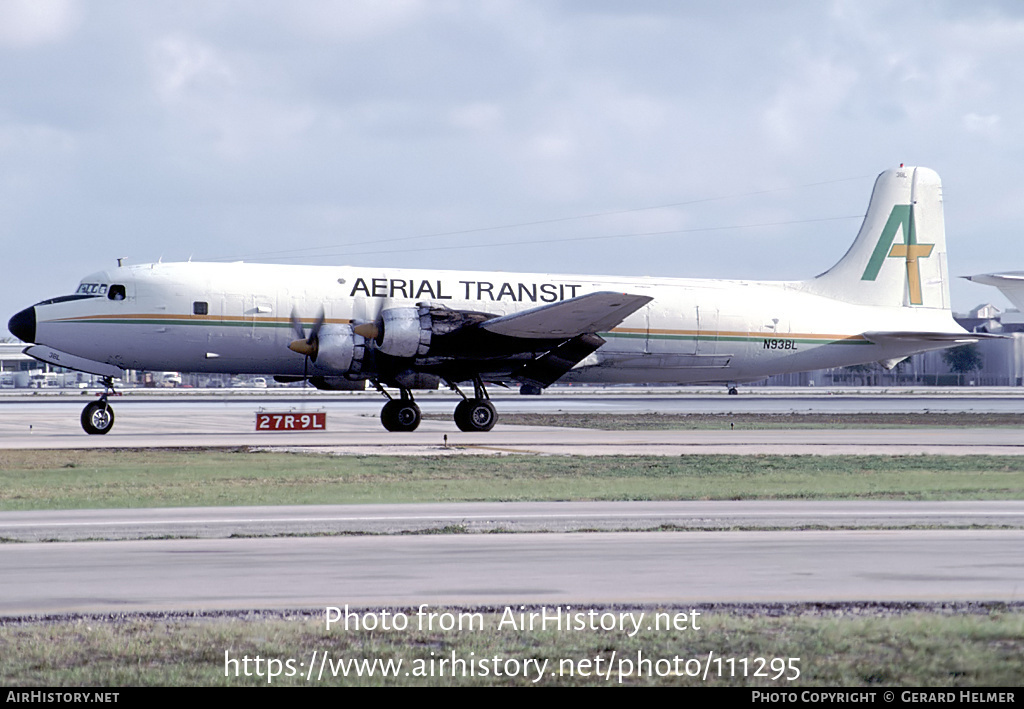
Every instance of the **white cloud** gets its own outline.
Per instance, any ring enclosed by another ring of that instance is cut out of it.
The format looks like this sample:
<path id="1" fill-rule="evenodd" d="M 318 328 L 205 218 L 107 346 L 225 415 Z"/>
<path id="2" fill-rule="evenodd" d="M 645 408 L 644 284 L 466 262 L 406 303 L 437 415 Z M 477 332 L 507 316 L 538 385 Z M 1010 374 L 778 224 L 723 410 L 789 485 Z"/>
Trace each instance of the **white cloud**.
<path id="1" fill-rule="evenodd" d="M 449 111 L 449 119 L 452 125 L 458 128 L 472 132 L 492 132 L 503 126 L 504 116 L 502 109 L 498 104 L 491 102 L 473 102 L 468 104 L 456 105 Z"/>
<path id="2" fill-rule="evenodd" d="M 199 94 L 212 94 L 222 92 L 230 88 L 234 81 L 233 73 L 227 61 L 212 47 L 190 37 L 170 36 L 159 40 L 153 50 L 153 68 L 157 93 L 165 101 L 175 101 Z"/>
<path id="3" fill-rule="evenodd" d="M 181 145 L 175 152 L 181 159 L 197 168 L 205 164 L 211 155 L 230 161 L 248 160 L 294 147 L 294 141 L 316 120 L 317 112 L 306 102 L 293 102 L 278 94 L 272 80 L 268 81 L 257 62 L 244 55 L 232 56 L 222 49 L 193 37 L 174 35 L 157 40 L 151 54 L 154 91 L 163 104 L 165 139 Z"/>
<path id="4" fill-rule="evenodd" d="M 1000 121 L 999 115 L 981 115 L 972 112 L 965 115 L 963 119 L 964 128 L 969 132 L 979 134 L 988 137 L 994 137 L 997 133 Z"/>
<path id="5" fill-rule="evenodd" d="M 22 48 L 59 41 L 69 35 L 78 25 L 80 18 L 80 10 L 76 0 L 3 0 L 0 4 L 0 47 Z"/>
<path id="6" fill-rule="evenodd" d="M 289 4 L 289 11 L 285 14 L 290 24 L 306 34 L 337 39 L 370 39 L 411 24 L 428 12 L 442 9 L 449 4 L 438 0 L 391 0 L 384 2 L 377 0 L 347 0 L 341 3 L 334 0 L 301 0 Z"/>

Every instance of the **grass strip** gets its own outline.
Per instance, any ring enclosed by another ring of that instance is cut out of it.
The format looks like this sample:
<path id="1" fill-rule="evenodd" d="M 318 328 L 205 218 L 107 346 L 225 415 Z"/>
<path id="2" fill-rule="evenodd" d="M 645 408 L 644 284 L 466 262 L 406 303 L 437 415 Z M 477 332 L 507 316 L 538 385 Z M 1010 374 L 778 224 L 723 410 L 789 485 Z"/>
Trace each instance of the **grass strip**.
<path id="1" fill-rule="evenodd" d="M 10 624 L 0 627 L 0 683 L 6 686 L 116 686 L 523 685 L 557 686 L 598 685 L 759 686 L 782 690 L 809 687 L 1019 687 L 1024 679 L 1024 612 L 993 606 L 978 613 L 917 612 L 861 617 L 856 606 L 827 614 L 703 612 L 694 618 L 687 609 L 642 609 L 695 619 L 699 628 L 642 630 L 633 637 L 618 630 L 575 630 L 500 628 L 501 613 L 480 613 L 481 624 L 446 631 L 416 629 L 415 610 L 407 609 L 411 629 L 400 631 L 327 629 L 322 616 L 287 619 L 81 619 L 44 623 Z M 341 676 L 341 661 L 402 662 L 396 676 L 382 677 L 379 662 L 372 676 L 347 664 L 349 676 Z M 781 662 L 800 671 L 796 680 L 773 679 Z M 692 674 L 710 656 L 714 658 L 707 679 Z M 316 679 L 324 652 L 333 664 L 321 680 Z M 280 674 L 270 682 L 265 672 L 275 660 Z M 597 677 L 597 672 L 611 666 L 611 678 Z M 310 664 L 316 665 L 311 682 L 305 677 Z M 780 658 L 772 670 L 771 659 Z"/>
<path id="2" fill-rule="evenodd" d="M 1021 499 L 1024 495 L 1024 458 L 1009 456 L 737 456 L 722 455 L 664 456 L 423 456 L 419 457 L 353 456 L 192 449 L 186 450 L 114 450 L 0 451 L 0 510 L 59 509 L 476 501 L 804 499 L 976 500 Z"/>

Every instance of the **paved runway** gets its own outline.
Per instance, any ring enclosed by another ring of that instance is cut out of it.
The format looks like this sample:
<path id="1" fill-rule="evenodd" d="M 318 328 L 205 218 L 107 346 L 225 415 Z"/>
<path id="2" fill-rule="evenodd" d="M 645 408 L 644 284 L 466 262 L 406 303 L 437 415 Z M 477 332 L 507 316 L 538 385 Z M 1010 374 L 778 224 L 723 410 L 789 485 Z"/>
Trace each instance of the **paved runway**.
<path id="1" fill-rule="evenodd" d="M 72 612 L 127 612 L 157 610 L 210 610 L 399 605 L 600 604 L 747 602 L 1020 600 L 1024 589 L 1023 531 L 670 532 L 582 534 L 505 534 L 152 541 L 103 543 L 8 544 L 0 548 L 0 615 Z"/>
<path id="2" fill-rule="evenodd" d="M 930 503 L 880 502 L 773 502 L 511 503 L 23 512 L 0 513 L 0 536 L 24 539 L 66 539 L 193 535 L 207 538 L 0 544 L 0 615 L 88 612 L 181 611 L 311 607 L 327 605 L 435 605 L 874 601 L 1021 600 L 1024 595 L 1024 501 Z M 889 529 L 814 531 L 705 531 L 576 533 L 565 530 L 654 528 L 660 525 L 702 529 L 720 527 L 883 526 Z M 483 532 L 499 529 L 544 532 L 529 534 L 452 534 L 409 536 L 394 533 L 452 525 Z M 259 537 L 259 535 L 365 532 L 383 536 Z M 1001 527 L 996 529 L 911 529 L 918 525 Z"/>
<path id="3" fill-rule="evenodd" d="M 0 448 L 105 448 L 259 446 L 290 447 L 314 446 L 325 452 L 360 454 L 484 454 L 507 453 L 608 455 L 757 454 L 969 454 L 1024 455 L 1024 428 L 938 428 L 751 430 L 723 430 L 606 432 L 594 430 L 517 426 L 500 423 L 489 433 L 464 434 L 449 420 L 425 420 L 415 433 L 388 433 L 379 425 L 379 400 L 362 397 L 336 401 L 317 399 L 282 401 L 172 399 L 161 401 L 126 398 L 114 402 L 117 419 L 113 431 L 105 436 L 88 436 L 80 429 L 79 414 L 85 400 L 25 401 L 0 400 Z M 259 409 L 299 413 L 322 409 L 327 412 L 326 432 L 255 432 L 255 412 Z M 525 408 L 553 413 L 586 404 L 599 410 L 611 400 L 620 410 L 627 402 L 613 397 L 519 397 L 497 402 L 500 409 Z M 658 396 L 640 400 L 648 411 L 672 411 L 681 399 Z M 423 403 L 424 412 L 450 413 L 454 401 L 438 396 Z M 860 400 L 868 409 L 884 407 Z M 801 400 L 800 406 L 812 405 L 815 401 Z"/>
<path id="4" fill-rule="evenodd" d="M 0 614 L 310 607 L 338 605 L 557 603 L 681 603 L 747 601 L 1021 600 L 1024 595 L 1021 503 L 881 503 L 872 507 L 840 507 L 843 503 L 776 503 L 730 508 L 729 503 L 689 502 L 660 507 L 618 502 L 604 508 L 575 503 L 529 509 L 410 506 L 401 511 L 386 509 L 140 510 L 0 514 L 0 537 L 66 539 L 183 535 L 209 538 L 141 541 L 0 544 Z M 326 432 L 267 434 L 254 432 L 255 401 L 117 400 L 117 425 L 108 436 L 86 436 L 79 428 L 78 415 L 84 400 L 43 402 L 0 400 L 0 448 L 240 446 L 310 446 L 343 453 L 457 454 L 466 453 L 616 454 L 751 453 L 979 453 L 1024 454 L 1024 432 L 1011 428 L 745 431 L 733 430 L 616 432 L 500 425 L 489 434 L 462 434 L 451 421 L 426 421 L 414 434 L 389 434 L 379 427 L 379 401 L 362 397 L 333 402 L 316 399 L 262 403 L 266 408 L 328 411 Z M 323 532 L 391 532 L 454 524 L 480 531 L 489 529 L 554 530 L 558 533 L 353 536 L 225 539 L 224 534 L 303 534 Z M 887 529 L 819 531 L 714 531 L 566 533 L 581 528 L 628 529 L 666 524 L 697 529 L 820 526 L 856 527 L 871 523 Z M 586 406 L 586 401 L 522 397 L 520 405 L 548 411 Z M 677 399 L 658 397 L 641 402 L 647 411 L 674 410 Z M 450 412 L 452 400 L 424 401 L 424 411 Z M 991 526 L 995 529 L 906 529 L 916 526 Z M 719 397 L 738 411 L 746 410 L 739 397 Z M 768 408 L 791 405 L 775 399 Z"/>

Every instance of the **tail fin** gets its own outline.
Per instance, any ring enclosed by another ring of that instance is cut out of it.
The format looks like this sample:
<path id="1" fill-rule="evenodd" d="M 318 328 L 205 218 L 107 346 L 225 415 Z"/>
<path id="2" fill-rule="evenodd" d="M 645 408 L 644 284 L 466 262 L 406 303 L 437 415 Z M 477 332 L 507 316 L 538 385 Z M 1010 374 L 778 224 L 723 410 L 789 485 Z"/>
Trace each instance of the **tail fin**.
<path id="1" fill-rule="evenodd" d="M 950 305 L 941 182 L 936 172 L 923 167 L 902 167 L 884 172 L 877 178 L 865 218 L 855 241 L 843 258 L 832 268 L 802 285 L 809 291 L 844 301 L 866 305 L 948 309 Z"/>

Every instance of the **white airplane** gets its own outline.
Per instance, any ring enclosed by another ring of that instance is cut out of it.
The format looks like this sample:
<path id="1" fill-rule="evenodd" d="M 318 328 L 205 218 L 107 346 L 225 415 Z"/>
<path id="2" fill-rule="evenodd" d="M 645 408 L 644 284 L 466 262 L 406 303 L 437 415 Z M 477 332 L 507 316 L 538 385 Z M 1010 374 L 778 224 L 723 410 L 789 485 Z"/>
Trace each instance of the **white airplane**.
<path id="1" fill-rule="evenodd" d="M 1003 294 L 1020 312 L 1024 312 L 1024 271 L 1011 271 L 999 273 L 985 274 L 965 277 L 966 279 L 984 284 L 996 286 Z"/>
<path id="2" fill-rule="evenodd" d="M 497 420 L 485 384 L 519 384 L 523 393 L 536 393 L 555 382 L 722 383 L 731 386 L 776 374 L 875 362 L 890 367 L 912 354 L 979 340 L 956 324 L 950 313 L 941 182 L 929 168 L 901 167 L 878 176 L 863 224 L 851 248 L 832 269 L 808 281 L 776 282 L 380 269 L 334 266 L 285 266 L 258 264 L 176 263 L 123 266 L 84 277 L 75 293 L 40 302 L 10 318 L 9 331 L 31 345 L 24 352 L 42 361 L 103 376 L 107 391 L 83 410 L 82 425 L 89 434 L 108 433 L 115 418 L 106 398 L 125 369 L 243 374 L 274 374 L 279 381 L 308 380 L 320 389 L 362 389 L 368 380 L 388 398 L 380 417 L 389 431 L 414 431 L 421 419 L 412 391 L 446 384 L 463 396 L 453 416 L 462 431 L 488 431 Z M 471 398 L 457 387 L 472 382 Z M 394 399 L 385 387 L 399 390 Z"/>

